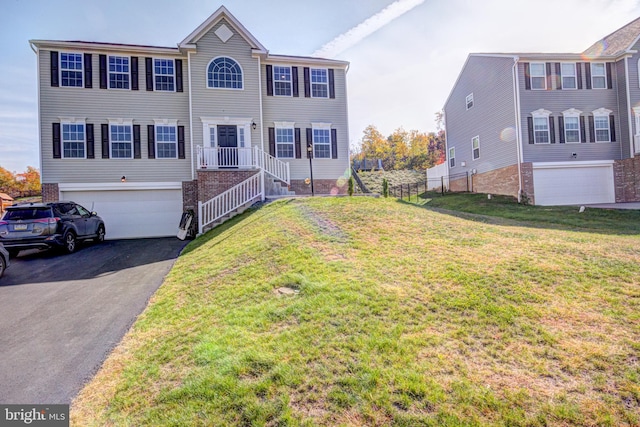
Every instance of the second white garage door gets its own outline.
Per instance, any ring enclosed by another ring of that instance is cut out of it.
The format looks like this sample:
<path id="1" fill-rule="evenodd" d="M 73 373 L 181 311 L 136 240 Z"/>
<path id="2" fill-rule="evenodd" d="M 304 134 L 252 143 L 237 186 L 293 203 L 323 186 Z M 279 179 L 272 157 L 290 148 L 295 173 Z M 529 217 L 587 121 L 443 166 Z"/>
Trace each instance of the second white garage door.
<path id="1" fill-rule="evenodd" d="M 557 163 L 533 163 L 533 170 L 535 201 L 535 205 L 577 205 L 607 203 L 615 203 L 615 196 L 613 166 L 612 160 L 604 162 L 587 162 L 563 164 Z"/>
<path id="2" fill-rule="evenodd" d="M 111 189 L 87 190 L 76 189 L 70 190 L 61 189 L 60 196 L 61 200 L 70 200 L 98 213 L 103 219 L 106 226 L 106 239 L 159 237 L 176 235 L 183 209 L 182 194 L 181 188 L 143 189 L 137 189 L 115 190 Z"/>

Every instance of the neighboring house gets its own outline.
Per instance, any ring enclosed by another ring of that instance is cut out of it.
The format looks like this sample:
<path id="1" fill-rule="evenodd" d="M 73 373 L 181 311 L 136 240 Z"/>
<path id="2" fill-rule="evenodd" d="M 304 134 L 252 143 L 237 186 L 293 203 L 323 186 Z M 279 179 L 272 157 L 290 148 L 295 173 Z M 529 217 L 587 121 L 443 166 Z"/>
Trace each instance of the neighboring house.
<path id="1" fill-rule="evenodd" d="M 271 54 L 225 7 L 220 8 L 174 48 L 79 41 L 30 40 L 38 59 L 39 115 L 43 201 L 72 200 L 98 213 L 106 220 L 108 238 L 149 237 L 175 235 L 183 210 L 195 210 L 202 233 L 220 216 L 273 194 L 310 194 L 308 149 L 313 155 L 314 193 L 336 194 L 345 192 L 349 166 L 346 78 L 348 62 L 315 58 Z"/>
<path id="2" fill-rule="evenodd" d="M 526 197 L 530 202 L 541 205 L 560 205 L 640 201 L 640 42 L 640 18 L 599 41 L 582 53 L 548 53 L 470 54 L 445 105 L 447 160 L 452 190 L 464 190 L 468 186 L 472 191 Z"/>

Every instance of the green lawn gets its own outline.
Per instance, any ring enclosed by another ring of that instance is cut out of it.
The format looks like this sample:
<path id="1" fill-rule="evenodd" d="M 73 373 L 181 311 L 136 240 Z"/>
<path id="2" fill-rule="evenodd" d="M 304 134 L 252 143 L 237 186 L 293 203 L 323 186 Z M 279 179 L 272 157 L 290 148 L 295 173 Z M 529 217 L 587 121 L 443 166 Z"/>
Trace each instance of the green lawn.
<path id="1" fill-rule="evenodd" d="M 582 231 L 467 214 L 468 218 L 390 199 L 357 197 L 282 200 L 245 213 L 191 243 L 135 325 L 72 405 L 72 425 L 179 426 L 253 425 L 258 426 L 361 426 L 455 426 L 640 425 L 640 237 L 633 231 L 608 230 L 608 219 Z M 292 295 L 275 292 L 283 287 L 293 290 Z"/>

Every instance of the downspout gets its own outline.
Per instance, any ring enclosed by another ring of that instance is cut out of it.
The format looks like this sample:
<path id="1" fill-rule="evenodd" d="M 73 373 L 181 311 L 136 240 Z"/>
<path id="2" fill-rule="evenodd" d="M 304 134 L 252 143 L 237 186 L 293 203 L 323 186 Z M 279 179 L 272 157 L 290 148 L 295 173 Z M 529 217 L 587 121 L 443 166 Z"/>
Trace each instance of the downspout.
<path id="1" fill-rule="evenodd" d="M 39 49 L 30 40 L 30 46 L 36 55 L 37 67 L 37 97 L 38 119 L 38 137 L 40 172 L 40 182 L 42 188 L 43 180 L 43 161 L 42 150 L 41 117 L 41 108 L 40 79 L 40 64 Z M 58 199 L 60 198 L 60 194 L 58 194 Z"/>
<path id="2" fill-rule="evenodd" d="M 188 59 L 188 63 L 189 85 L 189 127 L 190 131 L 191 153 L 191 177 L 192 181 L 195 180 L 194 159 L 194 152 L 193 127 L 193 122 L 192 99 L 192 84 L 191 65 L 191 61 L 190 57 L 191 55 L 191 51 L 187 51 Z"/>
<path id="3" fill-rule="evenodd" d="M 516 141 L 517 160 L 518 172 L 518 192 L 517 199 L 519 204 L 521 202 L 522 188 L 522 170 L 521 172 L 522 154 L 521 146 L 522 138 L 522 130 L 520 124 L 520 110 L 519 87 L 519 82 L 517 68 L 519 57 L 515 56 L 514 59 L 514 63 L 512 68 L 513 78 L 513 85 L 515 108 Z"/>
<path id="4" fill-rule="evenodd" d="M 260 155 L 264 160 L 264 138 L 263 115 L 263 110 L 262 87 L 262 82 L 261 63 L 261 59 L 258 54 L 258 69 L 259 91 L 259 103 L 260 125 L 260 140 L 262 153 Z M 266 197 L 265 196 L 265 178 L 264 169 L 260 163 L 261 185 L 262 201 L 264 201 Z"/>
<path id="5" fill-rule="evenodd" d="M 633 131 L 632 126 L 632 121 L 631 117 L 632 109 L 630 99 L 630 93 L 629 70 L 628 61 L 629 57 L 627 55 L 625 58 L 625 76 L 626 90 L 627 106 L 628 124 L 629 132 L 630 154 L 630 158 L 633 158 L 635 154 L 635 144 Z M 623 159 L 622 150 L 622 142 L 621 145 L 621 159 Z"/>
<path id="6" fill-rule="evenodd" d="M 345 90 L 344 89 L 345 103 L 345 110 L 346 124 L 347 124 L 346 128 L 347 138 L 346 137 L 347 145 L 347 154 L 346 158 L 347 162 L 346 169 L 346 177 L 348 178 L 352 176 L 351 169 L 350 145 L 349 126 L 349 116 L 348 99 L 347 86 L 348 88 L 347 79 L 347 75 L 349 68 L 350 64 L 349 63 L 345 69 L 345 82 L 344 86 Z"/>

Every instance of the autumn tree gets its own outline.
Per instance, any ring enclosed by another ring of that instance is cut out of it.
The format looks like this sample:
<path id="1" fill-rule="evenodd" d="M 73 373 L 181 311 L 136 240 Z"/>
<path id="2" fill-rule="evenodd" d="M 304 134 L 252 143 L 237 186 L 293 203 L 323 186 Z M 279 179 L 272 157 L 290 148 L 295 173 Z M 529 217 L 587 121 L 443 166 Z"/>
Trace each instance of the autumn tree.
<path id="1" fill-rule="evenodd" d="M 31 166 L 28 166 L 26 172 L 17 174 L 16 177 L 19 182 L 21 187 L 21 191 L 31 194 L 39 194 L 41 191 L 41 182 L 39 170 Z"/>

